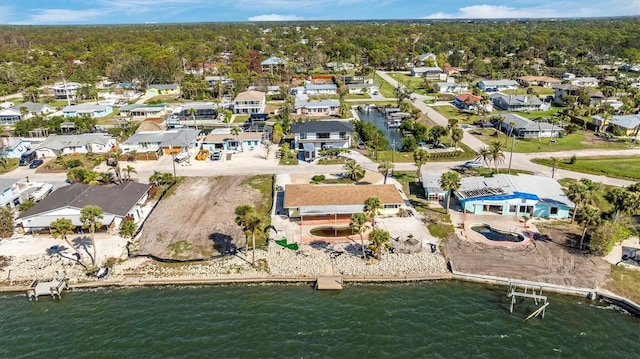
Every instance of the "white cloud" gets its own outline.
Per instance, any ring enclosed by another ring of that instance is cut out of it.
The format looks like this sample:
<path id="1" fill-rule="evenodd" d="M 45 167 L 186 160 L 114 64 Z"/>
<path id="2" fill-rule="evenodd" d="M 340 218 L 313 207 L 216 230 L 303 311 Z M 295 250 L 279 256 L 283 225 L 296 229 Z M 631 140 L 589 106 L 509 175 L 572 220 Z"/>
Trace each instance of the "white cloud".
<path id="1" fill-rule="evenodd" d="M 288 15 L 268 14 L 264 14 L 266 15 L 261 15 L 249 17 L 247 21 L 292 21 L 301 20 L 304 18 L 293 15 Z"/>
<path id="2" fill-rule="evenodd" d="M 464 19 L 471 18 L 478 18 L 482 19 L 493 18 L 539 18 L 556 17 L 561 16 L 560 13 L 553 10 L 538 8 L 515 8 L 503 5 L 496 6 L 488 5 L 475 5 L 471 6 L 460 8 L 458 13 L 453 14 L 449 14 L 441 12 L 435 13 L 424 18 L 431 19 L 458 18 Z"/>
<path id="3" fill-rule="evenodd" d="M 90 21 L 98 18 L 103 15 L 103 11 L 98 9 L 71 10 L 67 9 L 37 9 L 35 14 L 29 16 L 24 22 L 26 24 L 52 24 L 75 23 L 79 23 L 90 22 Z"/>

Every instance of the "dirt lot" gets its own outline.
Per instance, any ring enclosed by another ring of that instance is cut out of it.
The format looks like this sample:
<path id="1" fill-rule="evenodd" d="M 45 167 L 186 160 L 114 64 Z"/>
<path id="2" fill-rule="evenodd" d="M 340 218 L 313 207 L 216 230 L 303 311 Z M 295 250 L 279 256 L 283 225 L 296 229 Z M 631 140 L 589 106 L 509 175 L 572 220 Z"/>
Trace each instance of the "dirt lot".
<path id="1" fill-rule="evenodd" d="M 462 272 L 481 274 L 566 285 L 578 287 L 594 288 L 604 285 L 610 272 L 610 265 L 600 257 L 592 256 L 576 249 L 576 244 L 579 239 L 579 227 L 566 225 L 558 226 L 541 223 L 536 225 L 542 234 L 535 237 L 533 245 L 505 247 L 474 242 L 456 238 L 447 242 L 445 246 L 446 255 L 453 264 L 455 269 Z"/>
<path id="2" fill-rule="evenodd" d="M 259 191 L 241 183 L 248 178 L 240 175 L 219 177 L 188 177 L 176 188 L 174 193 L 162 200 L 150 215 L 143 229 L 139 246 L 139 252 L 164 258 L 191 259 L 207 257 L 222 252 L 232 251 L 236 248 L 244 246 L 245 237 L 242 231 L 235 223 L 234 209 L 242 203 L 257 203 L 261 196 Z"/>

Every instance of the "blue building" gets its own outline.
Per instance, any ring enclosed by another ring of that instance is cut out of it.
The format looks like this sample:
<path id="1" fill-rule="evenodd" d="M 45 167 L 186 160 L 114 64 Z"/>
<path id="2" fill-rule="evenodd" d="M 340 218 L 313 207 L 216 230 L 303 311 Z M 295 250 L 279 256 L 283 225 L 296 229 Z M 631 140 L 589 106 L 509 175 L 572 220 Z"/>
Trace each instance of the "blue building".
<path id="1" fill-rule="evenodd" d="M 213 131 L 204 138 L 202 145 L 202 150 L 219 151 L 223 150 L 228 151 L 234 151 L 241 150 L 243 151 L 256 149 L 260 146 L 263 139 L 263 132 L 242 132 L 237 135 L 232 135 L 228 129 L 219 129 Z"/>
<path id="2" fill-rule="evenodd" d="M 470 177 L 462 179 L 460 188 L 455 194 L 465 212 L 473 214 L 497 214 L 507 216 L 526 216 L 562 219 L 570 217 L 570 210 L 574 207 L 574 203 L 569 200 L 558 182 L 551 178 L 524 174 L 514 175 L 499 174 L 489 178 L 481 177 Z"/>

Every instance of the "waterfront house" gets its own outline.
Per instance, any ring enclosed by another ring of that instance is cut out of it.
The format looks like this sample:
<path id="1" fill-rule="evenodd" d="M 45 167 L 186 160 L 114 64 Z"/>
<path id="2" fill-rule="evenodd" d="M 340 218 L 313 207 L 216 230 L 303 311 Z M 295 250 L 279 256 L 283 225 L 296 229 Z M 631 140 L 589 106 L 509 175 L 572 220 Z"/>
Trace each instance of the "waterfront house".
<path id="1" fill-rule="evenodd" d="M 502 131 L 505 133 L 518 138 L 541 138 L 558 137 L 560 132 L 562 132 L 562 126 L 553 124 L 546 122 L 533 121 L 531 120 L 516 114 L 505 114 L 507 115 L 502 115 L 504 120 L 502 122 Z"/>
<path id="2" fill-rule="evenodd" d="M 202 142 L 202 150 L 219 151 L 224 150 L 228 151 L 247 150 L 252 150 L 258 148 L 262 142 L 263 134 L 262 132 L 242 132 L 237 135 L 232 135 L 229 129 L 216 129 L 207 135 Z"/>
<path id="3" fill-rule="evenodd" d="M 80 220 L 82 208 L 88 205 L 95 205 L 100 207 L 103 212 L 102 225 L 116 232 L 124 219 L 128 219 L 139 222 L 143 215 L 142 207 L 148 199 L 148 192 L 152 185 L 130 181 L 119 185 L 89 185 L 77 183 L 62 187 L 54 191 L 31 208 L 20 214 L 17 220 L 26 231 L 36 231 L 49 228 L 51 223 L 60 218 L 70 219 L 74 225 L 80 227 L 82 224 Z"/>
<path id="4" fill-rule="evenodd" d="M 531 86 L 539 86 L 549 88 L 555 85 L 561 84 L 561 81 L 562 80 L 547 76 L 522 76 L 517 79 L 520 85 L 524 87 Z"/>
<path id="5" fill-rule="evenodd" d="M 19 121 L 34 117 L 35 115 L 44 116 L 54 113 L 56 110 L 51 106 L 44 104 L 29 102 L 25 102 L 18 105 L 13 105 L 0 110 L 0 124 L 7 125 L 12 125 Z"/>
<path id="6" fill-rule="evenodd" d="M 290 218 L 300 218 L 300 224 L 306 219 L 312 219 L 316 221 L 324 219 L 328 222 L 340 220 L 347 220 L 355 213 L 360 213 L 364 211 L 364 202 L 371 197 L 378 197 L 384 206 L 378 214 L 382 216 L 393 216 L 397 214 L 404 204 L 404 200 L 395 186 L 391 184 L 375 185 L 323 185 L 301 184 L 290 184 L 285 186 L 283 207 L 287 211 Z"/>
<path id="7" fill-rule="evenodd" d="M 308 95 L 334 95 L 338 93 L 338 88 L 336 84 L 307 84 L 305 87 L 305 93 Z"/>
<path id="8" fill-rule="evenodd" d="M 341 121 L 307 121 L 309 122 L 296 123 L 291 127 L 291 131 L 294 135 L 294 144 L 293 148 L 303 152 L 303 160 L 310 161 L 317 158 L 321 150 L 329 148 L 350 148 L 352 139 L 353 127 L 350 123 Z"/>
<path id="9" fill-rule="evenodd" d="M 464 212 L 475 214 L 497 214 L 505 216 L 523 216 L 562 219 L 570 217 L 570 211 L 574 205 L 563 191 L 561 185 L 554 179 L 547 177 L 521 174 L 517 175 L 498 174 L 491 177 L 470 177 L 462 178 L 460 188 L 455 192 L 455 196 L 460 202 Z"/>
<path id="10" fill-rule="evenodd" d="M 437 174 L 430 174 L 425 171 L 421 171 L 421 180 L 423 188 L 425 192 L 425 197 L 430 201 L 442 201 L 446 199 L 447 193 L 440 185 L 440 180 L 442 176 Z"/>
<path id="11" fill-rule="evenodd" d="M 506 90 L 514 90 L 519 88 L 518 83 L 513 80 L 501 79 L 503 80 L 485 80 L 477 82 L 477 87 L 481 89 L 482 91 L 487 92 L 498 92 Z"/>
<path id="12" fill-rule="evenodd" d="M 59 155 L 86 154 L 90 152 L 95 153 L 106 153 L 116 146 L 116 139 L 110 135 L 101 133 L 86 133 L 88 134 L 66 135 L 50 135 L 39 145 L 35 149 L 38 158 L 45 157 L 55 157 Z"/>
<path id="13" fill-rule="evenodd" d="M 113 107 L 108 105 L 104 105 L 92 103 L 85 103 L 81 104 L 65 106 L 62 111 L 64 117 L 74 117 L 89 116 L 93 118 L 98 118 L 106 116 L 113 112 Z"/>
<path id="14" fill-rule="evenodd" d="M 200 131 L 189 128 L 180 128 L 178 129 L 171 129 L 164 131 L 147 131 L 137 132 L 122 143 L 120 147 L 126 153 L 135 150 L 138 154 L 151 153 L 157 153 L 161 151 L 165 154 L 169 154 L 178 152 L 187 151 L 197 147 L 197 138 Z"/>
<path id="15" fill-rule="evenodd" d="M 174 95 L 178 96 L 181 94 L 180 85 L 177 83 L 170 84 L 151 84 L 148 86 L 144 96 L 147 97 L 152 97 L 162 95 Z"/>
<path id="16" fill-rule="evenodd" d="M 447 78 L 447 82 L 437 82 L 438 93 L 446 94 L 468 92 L 469 88 L 467 83 L 456 83 L 453 78 Z"/>
<path id="17" fill-rule="evenodd" d="M 634 114 L 632 115 L 611 116 L 610 118 L 606 119 L 599 115 L 592 116 L 594 125 L 595 125 L 603 131 L 609 131 L 615 133 L 620 133 L 625 136 L 636 136 L 640 130 L 640 114 Z"/>
<path id="18" fill-rule="evenodd" d="M 489 97 L 495 107 L 502 110 L 523 112 L 540 111 L 550 108 L 550 104 L 542 102 L 537 96 L 531 95 L 507 95 L 500 93 L 492 93 Z"/>
<path id="19" fill-rule="evenodd" d="M 77 91 L 84 85 L 74 82 L 64 82 L 62 83 L 58 83 L 54 84 L 51 88 L 53 92 L 56 99 L 72 99 L 76 97 Z"/>
<path id="20" fill-rule="evenodd" d="M 379 87 L 377 85 L 369 83 L 360 83 L 356 84 L 350 84 L 346 85 L 348 90 L 349 95 L 350 94 L 372 94 L 379 91 Z"/>
<path id="21" fill-rule="evenodd" d="M 266 105 L 266 95 L 264 92 L 256 91 L 245 91 L 237 94 L 234 100 L 233 106 L 233 110 L 235 114 L 241 114 L 264 113 Z"/>
<path id="22" fill-rule="evenodd" d="M 330 100 L 304 101 L 297 101 L 294 106 L 294 110 L 297 115 L 318 116 L 336 116 L 339 112 L 340 103 L 339 100 L 334 100 L 328 99 Z"/>
<path id="23" fill-rule="evenodd" d="M 433 80 L 437 81 L 446 79 L 446 75 L 442 69 L 436 66 L 434 67 L 415 67 L 411 68 L 411 73 L 410 71 L 411 76 L 416 77 L 420 77 L 425 78 L 428 80 Z"/>
<path id="24" fill-rule="evenodd" d="M 16 208 L 19 204 L 29 200 L 36 202 L 40 201 L 50 193 L 53 188 L 53 184 L 32 182 L 20 181 L 13 179 L 0 178 L 0 206 L 8 208 Z"/>

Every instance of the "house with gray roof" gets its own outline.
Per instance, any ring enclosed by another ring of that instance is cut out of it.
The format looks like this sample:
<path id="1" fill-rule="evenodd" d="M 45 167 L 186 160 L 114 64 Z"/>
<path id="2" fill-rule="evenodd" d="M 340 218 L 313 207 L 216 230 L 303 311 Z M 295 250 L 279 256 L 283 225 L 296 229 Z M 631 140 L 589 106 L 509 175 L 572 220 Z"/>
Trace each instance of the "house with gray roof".
<path id="1" fill-rule="evenodd" d="M 278 57 L 272 56 L 261 62 L 262 71 L 267 72 L 271 72 L 274 70 L 278 70 L 283 68 L 286 64 L 286 60 Z"/>
<path id="2" fill-rule="evenodd" d="M 334 95 L 338 93 L 338 88 L 336 84 L 307 84 L 305 87 L 305 93 L 308 95 L 321 95 L 325 94 L 329 95 L 333 94 Z"/>
<path id="3" fill-rule="evenodd" d="M 460 188 L 455 192 L 455 196 L 460 202 L 464 212 L 474 214 L 497 214 L 505 216 L 522 216 L 563 219 L 570 217 L 570 211 L 574 206 L 562 189 L 561 185 L 554 179 L 547 177 L 522 174 L 516 175 L 498 174 L 491 177 L 470 177 L 462 178 Z"/>
<path id="4" fill-rule="evenodd" d="M 36 147 L 45 140 L 40 137 L 32 138 L 24 137 L 26 138 L 18 137 L 1 137 L 2 145 L 4 148 L 4 152 L 2 155 L 6 158 L 20 158 L 22 154 L 23 154 Z"/>
<path id="5" fill-rule="evenodd" d="M 35 148 L 38 158 L 45 157 L 55 157 L 59 155 L 84 154 L 91 152 L 94 153 L 106 153 L 116 146 L 116 139 L 110 135 L 101 133 L 86 133 L 88 134 L 66 135 L 51 135 L 47 138 Z"/>
<path id="6" fill-rule="evenodd" d="M 634 114 L 632 115 L 628 115 L 612 116 L 607 119 L 604 118 L 600 115 L 596 115 L 592 116 L 593 123 L 604 131 L 616 132 L 620 132 L 626 136 L 633 136 L 637 135 L 640 130 L 640 114 Z"/>
<path id="7" fill-rule="evenodd" d="M 546 110 L 550 108 L 550 104 L 544 104 L 536 95 L 507 95 L 500 93 L 492 93 L 489 97 L 494 106 L 502 110 L 509 111 L 523 112 L 540 111 Z"/>
<path id="8" fill-rule="evenodd" d="M 562 125 L 556 125 L 543 121 L 533 121 L 531 120 L 516 114 L 503 115 L 502 131 L 507 134 L 519 138 L 541 138 L 558 137 L 562 129 Z"/>
<path id="9" fill-rule="evenodd" d="M 148 192 L 152 185 L 130 181 L 119 185 L 88 185 L 77 183 L 62 187 L 54 191 L 28 210 L 20 214 L 17 220 L 26 231 L 36 231 L 49 228 L 51 223 L 60 218 L 70 219 L 75 226 L 81 226 L 80 215 L 80 210 L 87 205 L 95 205 L 101 207 L 103 214 L 102 225 L 108 228 L 119 228 L 123 220 L 128 219 L 138 222 L 143 216 L 142 207 L 148 199 Z"/>
<path id="10" fill-rule="evenodd" d="M 411 76 L 416 77 L 420 77 L 425 78 L 429 80 L 446 80 L 446 75 L 442 69 L 437 66 L 434 67 L 413 67 L 410 72 Z"/>
<path id="11" fill-rule="evenodd" d="M 497 92 L 501 91 L 506 90 L 518 89 L 519 86 L 517 82 L 518 81 L 503 79 L 501 80 L 486 80 L 480 81 L 476 84 L 482 91 L 489 92 Z"/>
<path id="12" fill-rule="evenodd" d="M 20 104 L 11 106 L 0 110 L 0 124 L 12 125 L 19 121 L 31 118 L 37 115 L 44 116 L 54 113 L 56 109 L 46 104 L 35 103 L 31 102 L 25 102 Z"/>
<path id="13" fill-rule="evenodd" d="M 321 150 L 331 148 L 350 148 L 354 129 L 352 125 L 348 122 L 331 120 L 325 121 L 310 121 L 293 124 L 290 131 L 294 134 L 294 143 L 293 148 L 299 150 L 304 160 L 309 161 L 313 160 L 317 158 Z"/>
<path id="14" fill-rule="evenodd" d="M 191 128 L 181 128 L 177 129 L 172 129 L 164 131 L 147 131 L 137 132 L 126 140 L 120 146 L 125 154 L 134 150 L 141 154 L 144 153 L 156 153 L 161 151 L 165 154 L 169 154 L 182 151 L 186 151 L 197 147 L 197 142 L 199 131 Z"/>
<path id="15" fill-rule="evenodd" d="M 64 117 L 72 117 L 89 116 L 93 118 L 97 118 L 107 116 L 113 112 L 112 106 L 108 105 L 99 104 L 91 103 L 85 103 L 81 104 L 65 106 L 62 111 Z"/>
<path id="16" fill-rule="evenodd" d="M 426 198 L 430 201 L 441 201 L 445 200 L 448 192 L 441 188 L 440 180 L 442 176 L 437 174 L 432 174 L 422 170 L 421 175 L 421 183 L 422 183 Z"/>
<path id="17" fill-rule="evenodd" d="M 328 99 L 330 100 L 299 101 L 295 101 L 294 110 L 297 115 L 316 116 L 336 116 L 339 112 L 340 104 L 339 100 Z"/>

